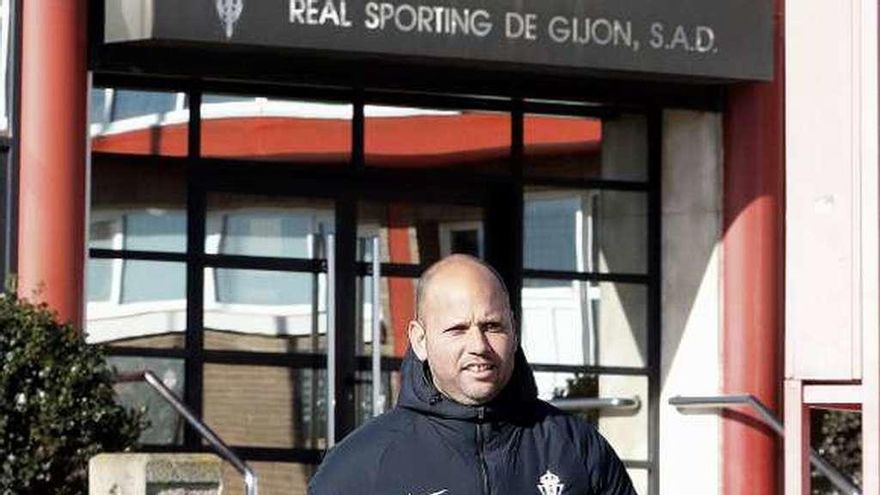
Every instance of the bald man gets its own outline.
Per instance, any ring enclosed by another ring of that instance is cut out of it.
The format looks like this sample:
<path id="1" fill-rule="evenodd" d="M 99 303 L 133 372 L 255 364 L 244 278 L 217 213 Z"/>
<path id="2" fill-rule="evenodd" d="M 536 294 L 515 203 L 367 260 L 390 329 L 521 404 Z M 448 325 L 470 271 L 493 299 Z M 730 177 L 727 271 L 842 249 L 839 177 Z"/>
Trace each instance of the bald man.
<path id="1" fill-rule="evenodd" d="M 310 483 L 310 495 L 636 495 L 622 463 L 601 435 L 589 424 L 538 399 L 533 374 L 518 345 L 508 292 L 498 274 L 480 259 L 455 254 L 436 263 L 423 273 L 417 291 L 416 313 L 408 328 L 411 352 L 407 353 L 401 370 L 402 384 L 397 407 L 363 426 L 331 450 Z"/>

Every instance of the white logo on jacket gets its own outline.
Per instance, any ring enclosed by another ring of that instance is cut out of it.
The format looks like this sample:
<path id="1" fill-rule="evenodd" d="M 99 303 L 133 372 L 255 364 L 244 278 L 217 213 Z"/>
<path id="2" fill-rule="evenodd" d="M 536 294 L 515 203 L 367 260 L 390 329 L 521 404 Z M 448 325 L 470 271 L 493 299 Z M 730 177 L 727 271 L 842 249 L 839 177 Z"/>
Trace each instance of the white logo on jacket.
<path id="1" fill-rule="evenodd" d="M 229 39 L 233 36 L 235 24 L 239 19 L 242 13 L 244 6 L 244 0 L 216 0 L 216 9 L 221 21 L 223 22 L 227 39 Z"/>
<path id="2" fill-rule="evenodd" d="M 539 479 L 540 484 L 537 487 L 542 495 L 561 495 L 565 485 L 560 482 L 560 478 L 548 469 Z"/>

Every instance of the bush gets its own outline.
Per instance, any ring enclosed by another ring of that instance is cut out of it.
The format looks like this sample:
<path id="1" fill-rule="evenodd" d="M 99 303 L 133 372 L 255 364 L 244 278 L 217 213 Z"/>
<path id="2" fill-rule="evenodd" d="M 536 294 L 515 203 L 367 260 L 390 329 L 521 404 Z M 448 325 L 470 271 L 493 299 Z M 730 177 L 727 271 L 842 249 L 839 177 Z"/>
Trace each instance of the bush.
<path id="1" fill-rule="evenodd" d="M 134 445 L 143 426 L 140 413 L 128 411 L 115 403 L 110 371 L 99 348 L 87 345 L 82 334 L 71 325 L 58 323 L 55 315 L 44 305 L 35 305 L 6 294 L 0 294 L 0 356 L 2 363 L 0 370 L 0 495 L 57 494 L 81 494 L 87 492 L 87 466 L 89 458 L 101 452 L 127 450 Z"/>
<path id="2" fill-rule="evenodd" d="M 854 411 L 844 411 L 813 409 L 811 415 L 812 447 L 827 461 L 851 479 L 857 486 L 861 486 L 862 445 L 861 428 L 861 413 Z M 811 495 L 829 495 L 839 493 L 825 476 L 817 471 L 812 471 Z"/>

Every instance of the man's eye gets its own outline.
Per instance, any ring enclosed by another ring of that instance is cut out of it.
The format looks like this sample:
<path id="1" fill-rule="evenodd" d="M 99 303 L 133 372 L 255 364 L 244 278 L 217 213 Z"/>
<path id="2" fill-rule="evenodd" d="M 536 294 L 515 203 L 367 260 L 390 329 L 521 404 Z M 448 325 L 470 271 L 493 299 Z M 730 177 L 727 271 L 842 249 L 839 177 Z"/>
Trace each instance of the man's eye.
<path id="1" fill-rule="evenodd" d="M 493 332 L 497 332 L 504 331 L 504 329 L 503 324 L 502 326 L 500 322 L 488 322 L 483 325 L 485 331 Z"/>
<path id="2" fill-rule="evenodd" d="M 457 325 L 459 326 L 450 327 L 443 332 L 452 335 L 456 335 L 464 333 L 467 331 L 468 327 L 464 325 Z"/>

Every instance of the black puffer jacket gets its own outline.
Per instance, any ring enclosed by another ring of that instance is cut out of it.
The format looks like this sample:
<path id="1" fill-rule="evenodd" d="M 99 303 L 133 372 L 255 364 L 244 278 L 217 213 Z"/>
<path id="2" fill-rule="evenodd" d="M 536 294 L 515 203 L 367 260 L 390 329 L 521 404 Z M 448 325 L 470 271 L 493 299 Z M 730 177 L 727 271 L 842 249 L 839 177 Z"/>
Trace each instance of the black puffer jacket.
<path id="1" fill-rule="evenodd" d="M 592 426 L 537 399 L 534 377 L 520 349 L 511 381 L 499 397 L 485 406 L 475 407 L 461 405 L 442 396 L 433 385 L 423 364 L 410 352 L 405 359 L 402 369 L 402 389 L 397 407 L 360 428 L 331 450 L 311 482 L 309 491 L 313 495 L 636 495 L 621 462 L 607 443 Z"/>

